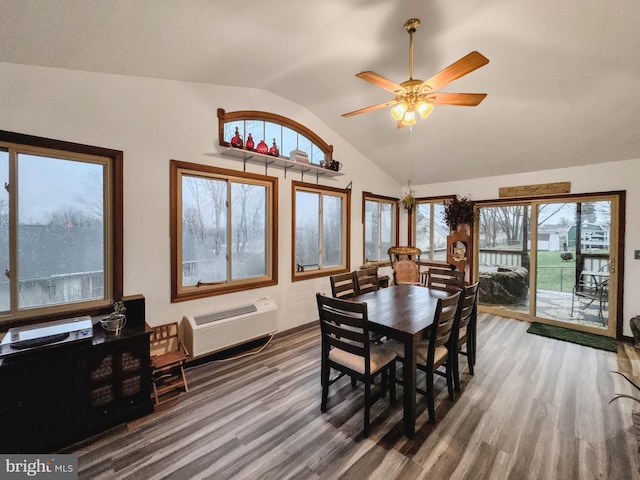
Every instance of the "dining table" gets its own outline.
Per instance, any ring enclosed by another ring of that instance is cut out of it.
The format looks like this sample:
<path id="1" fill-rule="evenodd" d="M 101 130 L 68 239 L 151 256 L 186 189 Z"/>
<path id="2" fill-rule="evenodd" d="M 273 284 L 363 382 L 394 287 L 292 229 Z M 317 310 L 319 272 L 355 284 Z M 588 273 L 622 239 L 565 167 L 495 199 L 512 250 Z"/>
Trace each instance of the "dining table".
<path id="1" fill-rule="evenodd" d="M 368 319 L 371 330 L 388 337 L 396 339 L 404 344 L 403 380 L 404 389 L 403 402 L 403 419 L 405 435 L 410 438 L 415 435 L 416 409 L 416 379 L 417 375 L 416 360 L 416 351 L 418 342 L 433 323 L 434 316 L 438 300 L 450 296 L 450 292 L 428 288 L 423 286 L 408 284 L 399 284 L 353 297 L 352 301 L 367 303 Z"/>

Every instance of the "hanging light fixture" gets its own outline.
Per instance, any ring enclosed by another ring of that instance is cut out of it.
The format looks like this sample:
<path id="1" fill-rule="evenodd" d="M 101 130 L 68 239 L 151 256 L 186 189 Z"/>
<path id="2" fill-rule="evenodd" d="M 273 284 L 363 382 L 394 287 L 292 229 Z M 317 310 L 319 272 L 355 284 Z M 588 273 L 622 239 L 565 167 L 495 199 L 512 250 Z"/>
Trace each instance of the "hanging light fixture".
<path id="1" fill-rule="evenodd" d="M 427 80 L 413 79 L 413 35 L 420 25 L 420 19 L 412 18 L 405 22 L 404 27 L 409 35 L 409 79 L 401 83 L 397 83 L 372 71 L 359 72 L 356 76 L 394 94 L 395 98 L 385 102 L 343 114 L 344 118 L 388 107 L 392 107 L 390 111 L 393 118 L 398 123 L 398 127 L 410 126 L 416 123 L 416 113 L 423 119 L 430 115 L 435 105 L 477 106 L 487 95 L 483 93 L 446 93 L 437 91 L 453 81 L 487 64 L 489 60 L 477 51 L 472 52 L 458 60 Z"/>

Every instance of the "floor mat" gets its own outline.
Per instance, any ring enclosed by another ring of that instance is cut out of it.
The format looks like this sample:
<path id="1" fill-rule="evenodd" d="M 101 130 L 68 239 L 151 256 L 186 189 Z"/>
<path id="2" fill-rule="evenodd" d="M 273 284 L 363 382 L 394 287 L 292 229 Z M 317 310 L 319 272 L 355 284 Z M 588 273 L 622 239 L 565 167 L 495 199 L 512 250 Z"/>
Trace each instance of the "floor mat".
<path id="1" fill-rule="evenodd" d="M 578 331 L 562 327 L 535 322 L 534 321 L 526 332 L 570 342 L 612 352 L 617 352 L 616 342 L 613 338 L 586 332 Z"/>

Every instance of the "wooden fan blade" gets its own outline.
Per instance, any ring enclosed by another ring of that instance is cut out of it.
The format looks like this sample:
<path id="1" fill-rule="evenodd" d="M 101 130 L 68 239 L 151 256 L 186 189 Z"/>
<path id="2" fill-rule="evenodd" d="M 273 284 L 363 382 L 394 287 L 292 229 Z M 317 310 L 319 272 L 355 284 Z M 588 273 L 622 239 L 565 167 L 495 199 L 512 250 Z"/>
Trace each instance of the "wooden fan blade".
<path id="1" fill-rule="evenodd" d="M 356 74 L 356 77 L 360 78 L 373 84 L 377 86 L 393 93 L 403 90 L 402 86 L 374 72 L 370 71 L 367 71 Z"/>
<path id="2" fill-rule="evenodd" d="M 433 98 L 433 103 L 436 105 L 445 105 L 468 106 L 476 106 L 488 95 L 485 93 L 450 93 L 438 92 L 429 96 L 429 100 Z"/>
<path id="3" fill-rule="evenodd" d="M 352 116 L 364 113 L 381 109 L 390 106 L 391 106 L 396 104 L 400 102 L 394 98 L 393 100 L 363 108 L 358 110 L 343 114 L 341 115 L 346 118 Z"/>
<path id="4" fill-rule="evenodd" d="M 474 51 L 450 65 L 438 73 L 422 83 L 422 87 L 429 85 L 432 91 L 436 91 L 451 82 L 489 63 L 488 59 L 478 52 Z"/>

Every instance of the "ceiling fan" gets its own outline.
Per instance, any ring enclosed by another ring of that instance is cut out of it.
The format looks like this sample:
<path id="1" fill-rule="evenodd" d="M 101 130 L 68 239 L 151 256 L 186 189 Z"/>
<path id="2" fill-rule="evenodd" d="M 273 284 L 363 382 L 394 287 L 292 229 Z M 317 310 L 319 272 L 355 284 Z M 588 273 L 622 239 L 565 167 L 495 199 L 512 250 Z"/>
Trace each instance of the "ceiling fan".
<path id="1" fill-rule="evenodd" d="M 392 106 L 391 113 L 394 119 L 398 121 L 398 127 L 415 125 L 416 121 L 416 111 L 421 118 L 426 118 L 436 105 L 477 106 L 486 97 L 487 93 L 446 93 L 436 91 L 457 79 L 487 64 L 489 60 L 477 51 L 468 54 L 425 81 L 413 78 L 413 34 L 420 25 L 420 20 L 416 18 L 408 19 L 404 26 L 410 37 L 409 50 L 409 79 L 398 84 L 372 71 L 367 71 L 356 74 L 355 76 L 395 94 L 395 98 L 391 100 L 344 114 L 341 116 L 348 117 Z"/>

